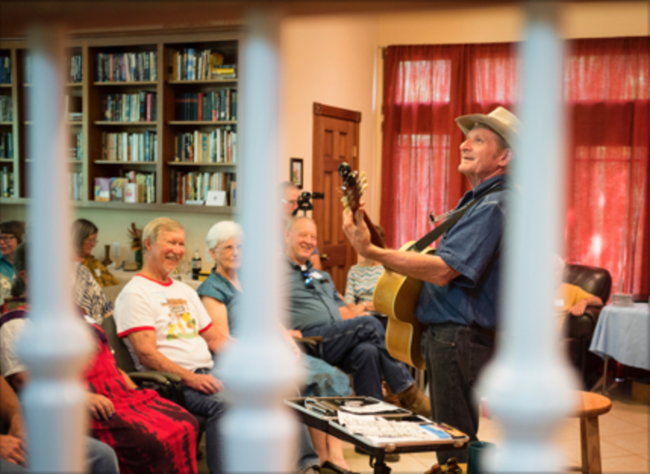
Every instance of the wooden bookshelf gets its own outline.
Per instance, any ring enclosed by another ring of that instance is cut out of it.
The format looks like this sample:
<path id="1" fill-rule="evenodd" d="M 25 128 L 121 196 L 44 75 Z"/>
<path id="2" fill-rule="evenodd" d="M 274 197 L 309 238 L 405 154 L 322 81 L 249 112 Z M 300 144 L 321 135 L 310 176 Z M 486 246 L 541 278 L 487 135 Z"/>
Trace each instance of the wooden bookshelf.
<path id="1" fill-rule="evenodd" d="M 94 163 L 97 165 L 118 165 L 125 166 L 123 165 L 134 166 L 156 166 L 158 162 L 152 161 L 129 161 L 107 160 L 96 160 Z"/>
<path id="2" fill-rule="evenodd" d="M 150 86 L 157 87 L 158 84 L 157 81 L 122 81 L 104 82 L 94 81 L 93 86 L 105 87 L 124 86 L 131 86 L 135 87 L 144 86 Z"/>
<path id="3" fill-rule="evenodd" d="M 81 120 L 66 121 L 70 137 L 70 145 L 81 159 L 69 159 L 70 173 L 77 173 L 81 182 L 80 201 L 73 201 L 74 206 L 101 209 L 121 209 L 163 212 L 180 212 L 218 214 L 233 214 L 235 207 L 210 207 L 171 203 L 172 194 L 171 185 L 172 173 L 228 173 L 230 182 L 236 179 L 236 165 L 232 163 L 175 163 L 175 137 L 179 134 L 219 130 L 237 135 L 237 120 L 199 121 L 180 121 L 175 117 L 174 102 L 179 93 L 225 93 L 229 90 L 238 92 L 239 78 L 176 79 L 172 77 L 171 57 L 175 51 L 209 51 L 222 54 L 225 67 L 232 65 L 239 74 L 240 30 L 231 28 L 209 32 L 167 34 L 163 31 L 129 35 L 122 33 L 101 37 L 71 38 L 67 55 L 76 57 L 69 63 L 71 70 L 66 70 L 65 94 L 71 95 L 70 112 L 81 112 Z M 0 41 L 0 57 L 11 57 L 11 84 L 0 84 L 0 95 L 12 95 L 12 121 L 0 122 L 0 133 L 12 133 L 13 158 L 0 158 L 0 171 L 5 169 L 13 173 L 13 197 L 0 197 L 0 204 L 26 205 L 26 176 L 31 162 L 26 155 L 27 136 L 34 120 L 27 109 L 27 99 L 34 86 L 27 72 L 31 66 L 27 41 Z M 155 203 L 94 202 L 95 178 L 125 177 L 129 172 L 150 174 L 155 190 Z M 104 97 L 135 95 L 147 105 L 146 94 L 150 94 L 149 101 L 152 112 L 155 107 L 155 121 L 106 121 Z M 99 80 L 98 59 L 112 55 L 113 60 L 126 53 L 132 54 L 151 70 L 155 66 L 156 74 L 151 81 L 139 70 L 129 77 L 143 80 L 113 81 Z M 127 143 L 141 147 L 142 135 L 150 146 L 145 152 L 158 158 L 152 161 L 107 160 L 102 141 L 111 134 L 126 138 Z M 237 105 L 232 105 L 231 115 L 238 116 Z M 203 70 L 212 72 L 207 62 Z"/>
<path id="4" fill-rule="evenodd" d="M 167 121 L 168 125 L 175 126 L 209 126 L 230 125 L 236 125 L 237 121 L 228 120 L 224 121 L 186 121 L 174 120 L 168 122 Z"/>
<path id="5" fill-rule="evenodd" d="M 213 84 L 236 84 L 239 80 L 235 78 L 230 79 L 219 79 L 197 80 L 168 80 L 167 83 L 173 85 L 180 85 Z"/>
<path id="6" fill-rule="evenodd" d="M 229 167 L 231 168 L 236 166 L 236 163 L 224 163 L 202 162 L 167 162 L 167 166 L 177 167 L 175 166 L 186 167 L 195 167 L 199 166 L 212 167 Z"/>

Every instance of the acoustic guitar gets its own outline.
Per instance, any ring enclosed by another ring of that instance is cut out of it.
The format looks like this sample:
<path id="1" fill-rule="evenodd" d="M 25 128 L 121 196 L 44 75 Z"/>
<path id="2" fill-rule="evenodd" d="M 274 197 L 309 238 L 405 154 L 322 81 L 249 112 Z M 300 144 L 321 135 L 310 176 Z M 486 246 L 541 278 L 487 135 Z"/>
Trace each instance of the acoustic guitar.
<path id="1" fill-rule="evenodd" d="M 421 338 L 424 327 L 415 317 L 415 312 L 423 282 L 419 280 L 402 275 L 385 268 L 374 290 L 373 299 L 374 310 L 388 316 L 388 322 L 386 332 L 386 345 L 391 356 L 418 369 L 425 369 L 425 363 L 421 354 Z M 354 214 L 358 209 L 363 190 L 368 186 L 365 176 L 352 171 L 347 163 L 339 165 L 339 173 L 343 179 L 342 200 L 344 207 Z M 385 249 L 385 244 L 365 212 L 364 219 L 371 235 L 371 243 Z M 415 251 L 416 241 L 404 245 L 399 251 Z M 431 253 L 435 251 L 428 246 L 421 252 L 426 253 Z"/>

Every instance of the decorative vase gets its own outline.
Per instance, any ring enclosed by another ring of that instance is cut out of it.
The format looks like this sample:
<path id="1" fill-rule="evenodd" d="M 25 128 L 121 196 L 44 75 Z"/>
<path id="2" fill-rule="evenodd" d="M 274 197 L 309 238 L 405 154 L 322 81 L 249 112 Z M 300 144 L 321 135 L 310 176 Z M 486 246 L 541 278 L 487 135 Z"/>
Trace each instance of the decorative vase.
<path id="1" fill-rule="evenodd" d="M 143 264 L 143 253 L 142 249 L 137 249 L 139 250 L 135 250 L 135 261 L 137 264 L 137 270 L 143 269 L 142 268 Z"/>
<path id="2" fill-rule="evenodd" d="M 102 263 L 105 266 L 111 265 L 112 261 L 110 258 L 110 244 L 106 244 L 108 245 L 105 245 L 105 257 Z"/>

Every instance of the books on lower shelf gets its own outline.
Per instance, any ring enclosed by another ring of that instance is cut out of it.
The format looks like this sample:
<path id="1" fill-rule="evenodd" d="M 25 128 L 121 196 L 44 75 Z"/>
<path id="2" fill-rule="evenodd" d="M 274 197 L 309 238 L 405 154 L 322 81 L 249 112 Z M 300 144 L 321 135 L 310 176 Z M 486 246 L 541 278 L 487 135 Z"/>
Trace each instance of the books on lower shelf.
<path id="1" fill-rule="evenodd" d="M 193 93 L 186 93 L 176 94 L 174 114 L 175 120 L 182 121 L 237 121 L 237 90 L 232 88 L 223 88 L 218 91 Z"/>
<path id="2" fill-rule="evenodd" d="M 81 172 L 68 172 L 68 184 L 69 198 L 76 201 L 80 201 L 82 194 L 82 188 L 83 178 Z"/>
<path id="3" fill-rule="evenodd" d="M 12 84 L 11 65 L 11 59 L 9 56 L 0 57 L 0 84 Z"/>
<path id="4" fill-rule="evenodd" d="M 174 148 L 174 161 L 179 162 L 208 163 L 237 163 L 237 133 L 229 125 L 224 128 L 218 128 L 210 132 L 202 132 L 197 130 L 193 132 L 182 133 L 175 135 Z"/>
<path id="5" fill-rule="evenodd" d="M 0 172 L 2 197 L 13 197 L 14 181 L 14 174 L 9 167 L 5 166 Z"/>
<path id="6" fill-rule="evenodd" d="M 146 131 L 141 133 L 130 133 L 126 132 L 116 133 L 102 133 L 102 159 L 109 161 L 140 162 L 154 162 L 158 160 L 158 147 L 157 134 L 154 132 Z"/>
<path id="7" fill-rule="evenodd" d="M 0 122 L 9 122 L 13 120 L 13 113 L 12 96 L 4 95 L 0 95 Z"/>
<path id="8" fill-rule="evenodd" d="M 94 189 L 94 201 L 108 202 L 111 201 L 115 202 L 146 203 L 155 203 L 155 173 L 142 173 L 133 171 L 129 171 L 120 177 L 107 177 L 95 178 Z"/>
<path id="9" fill-rule="evenodd" d="M 132 82 L 153 81 L 157 81 L 157 53 L 153 51 L 143 52 L 111 53 L 98 53 L 95 57 L 95 76 L 97 82 Z"/>
<path id="10" fill-rule="evenodd" d="M 10 159 L 13 158 L 13 134 L 9 132 L 7 133 L 0 133 L 0 158 Z"/>
<path id="11" fill-rule="evenodd" d="M 156 111 L 157 107 L 156 102 L 156 93 L 142 91 L 134 94 L 104 94 L 102 100 L 103 119 L 107 121 L 126 122 L 152 122 L 156 121 Z"/>
<path id="12" fill-rule="evenodd" d="M 173 171 L 171 175 L 171 202 L 179 204 L 184 204 L 190 201 L 205 201 L 207 196 L 208 191 L 226 191 L 226 202 L 228 206 L 234 206 L 236 203 L 236 177 L 235 173 L 209 172 L 189 172 Z"/>
<path id="13" fill-rule="evenodd" d="M 200 51 L 193 48 L 184 48 L 182 51 L 170 51 L 170 63 L 172 68 L 171 75 L 171 80 L 208 80 L 233 79 L 237 77 L 236 72 L 237 66 L 233 64 L 223 64 L 224 57 L 221 53 L 207 49 Z"/>

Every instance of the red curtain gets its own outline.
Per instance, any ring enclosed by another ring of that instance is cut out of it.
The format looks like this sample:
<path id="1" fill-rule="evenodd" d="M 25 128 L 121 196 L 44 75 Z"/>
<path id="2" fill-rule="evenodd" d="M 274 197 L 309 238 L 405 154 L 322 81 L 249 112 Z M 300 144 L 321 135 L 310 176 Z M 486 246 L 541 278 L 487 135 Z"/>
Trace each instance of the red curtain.
<path id="1" fill-rule="evenodd" d="M 650 42 L 649 38 L 618 38 L 568 41 L 564 83 L 568 126 L 568 171 L 566 243 L 567 260 L 607 268 L 612 274 L 615 291 L 646 292 L 650 291 L 650 217 L 647 211 L 650 183 L 649 151 L 650 131 L 650 110 L 648 106 Z M 385 61 L 381 223 L 386 230 L 388 245 L 395 247 L 424 235 L 431 228 L 428 222 L 429 212 L 439 214 L 454 207 L 468 187 L 467 181 L 456 171 L 459 161 L 459 147 L 464 137 L 452 119 L 467 113 L 487 113 L 499 105 L 514 111 L 518 95 L 518 64 L 515 43 L 504 44 L 397 46 L 387 48 Z"/>

